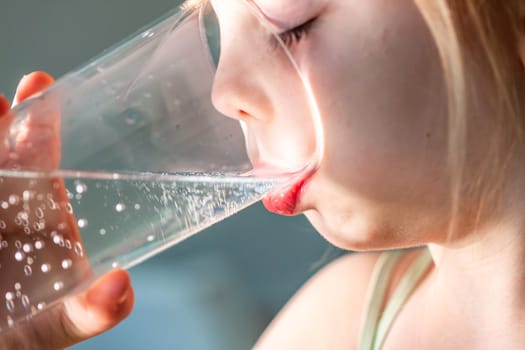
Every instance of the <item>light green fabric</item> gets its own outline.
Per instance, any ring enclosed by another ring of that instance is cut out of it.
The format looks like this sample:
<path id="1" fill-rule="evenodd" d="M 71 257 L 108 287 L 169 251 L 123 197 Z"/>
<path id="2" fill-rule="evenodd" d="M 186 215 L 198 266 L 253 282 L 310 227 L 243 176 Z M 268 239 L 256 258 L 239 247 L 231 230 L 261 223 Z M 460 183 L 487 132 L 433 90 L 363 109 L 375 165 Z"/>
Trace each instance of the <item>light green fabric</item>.
<path id="1" fill-rule="evenodd" d="M 401 251 L 391 251 L 383 253 L 378 260 L 373 272 L 367 298 L 366 317 L 361 333 L 360 342 L 358 348 L 360 350 L 379 350 L 382 346 L 390 328 L 395 318 L 424 273 L 433 261 L 428 249 L 424 249 L 417 258 L 407 270 L 395 290 L 387 305 L 381 314 L 381 309 L 388 284 L 394 267 L 402 255 Z"/>

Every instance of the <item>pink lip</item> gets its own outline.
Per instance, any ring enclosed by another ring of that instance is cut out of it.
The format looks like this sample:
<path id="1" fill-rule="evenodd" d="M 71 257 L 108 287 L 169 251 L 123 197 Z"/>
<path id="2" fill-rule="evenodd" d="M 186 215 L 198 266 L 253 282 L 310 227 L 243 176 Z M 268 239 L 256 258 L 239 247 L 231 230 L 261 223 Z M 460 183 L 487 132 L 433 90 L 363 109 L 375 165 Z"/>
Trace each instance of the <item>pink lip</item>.
<path id="1" fill-rule="evenodd" d="M 297 206 L 304 186 L 313 173 L 312 171 L 306 171 L 291 180 L 282 186 L 279 187 L 269 193 L 262 201 L 267 210 L 274 213 L 287 216 L 295 215 Z"/>

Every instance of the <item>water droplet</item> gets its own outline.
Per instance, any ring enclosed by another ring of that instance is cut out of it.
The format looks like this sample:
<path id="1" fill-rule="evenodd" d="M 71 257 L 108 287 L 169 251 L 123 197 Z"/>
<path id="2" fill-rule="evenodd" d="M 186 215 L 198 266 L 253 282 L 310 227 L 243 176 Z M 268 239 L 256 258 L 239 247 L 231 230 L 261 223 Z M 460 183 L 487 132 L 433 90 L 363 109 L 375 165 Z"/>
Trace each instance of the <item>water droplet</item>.
<path id="1" fill-rule="evenodd" d="M 42 208 L 38 207 L 40 208 L 35 209 L 35 214 L 37 218 L 42 219 L 44 217 L 44 213 Z"/>
<path id="2" fill-rule="evenodd" d="M 44 273 L 48 273 L 51 269 L 51 265 L 46 263 L 41 265 L 41 271 Z"/>
<path id="3" fill-rule="evenodd" d="M 13 300 L 7 300 L 6 303 L 6 307 L 9 312 L 14 312 L 15 305 Z"/>
<path id="4" fill-rule="evenodd" d="M 25 258 L 25 254 L 23 252 L 19 251 L 18 251 L 14 254 L 15 260 L 20 261 L 21 261 Z"/>
<path id="5" fill-rule="evenodd" d="M 42 240 L 38 240 L 34 242 L 35 249 L 40 250 L 44 247 L 44 242 Z"/>
<path id="6" fill-rule="evenodd" d="M 28 296 L 24 294 L 24 295 L 21 296 L 21 300 L 23 307 L 27 309 L 28 308 L 30 307 L 30 301 Z"/>
<path id="7" fill-rule="evenodd" d="M 82 218 L 80 219 L 79 219 L 77 223 L 79 228 L 85 228 L 88 224 L 88 223 L 87 219 L 83 218 Z"/>
<path id="8" fill-rule="evenodd" d="M 76 192 L 79 194 L 85 193 L 87 190 L 88 189 L 86 184 L 82 182 L 77 182 L 75 188 Z"/>
<path id="9" fill-rule="evenodd" d="M 31 266 L 27 265 L 25 265 L 24 268 L 24 272 L 26 276 L 28 276 L 32 275 L 32 270 Z"/>
<path id="10" fill-rule="evenodd" d="M 1 220 L 0 221 L 0 229 L 4 229 L 6 228 L 6 224 L 5 221 Z"/>
<path id="11" fill-rule="evenodd" d="M 33 249 L 32 245 L 28 243 L 27 243 L 22 246 L 24 247 L 22 247 L 24 252 L 27 253 L 31 252 Z"/>
<path id="12" fill-rule="evenodd" d="M 55 291 L 58 291 L 62 289 L 63 287 L 63 282 L 59 281 L 58 281 L 54 283 L 53 287 Z"/>
<path id="13" fill-rule="evenodd" d="M 107 233 L 105 229 L 103 228 L 99 230 L 100 235 L 105 235 Z"/>
<path id="14" fill-rule="evenodd" d="M 0 204 L 0 205 L 2 209 L 6 209 L 10 206 L 9 205 L 7 201 L 2 201 Z"/>
<path id="15" fill-rule="evenodd" d="M 17 281 L 14 285 L 15 290 L 19 291 L 21 288 L 21 284 L 18 282 Z"/>
<path id="16" fill-rule="evenodd" d="M 155 237 L 154 235 L 150 235 L 147 237 L 147 241 L 150 242 L 154 241 Z"/>
<path id="17" fill-rule="evenodd" d="M 45 308 L 46 304 L 45 302 L 41 302 L 37 304 L 37 306 L 38 310 L 43 310 Z"/>
<path id="18" fill-rule="evenodd" d="M 13 300 L 15 296 L 13 292 L 6 292 L 5 297 L 6 300 Z"/>
<path id="19" fill-rule="evenodd" d="M 134 206 L 135 211 L 136 210 L 140 210 L 141 207 L 140 204 L 136 203 Z"/>
<path id="20" fill-rule="evenodd" d="M 64 259 L 61 264 L 62 268 L 66 270 L 70 268 L 72 265 L 73 264 L 71 259 Z"/>
<path id="21" fill-rule="evenodd" d="M 125 204 L 121 203 L 117 203 L 119 204 L 116 204 L 115 209 L 117 212 L 121 212 L 125 210 Z"/>
<path id="22" fill-rule="evenodd" d="M 15 246 L 17 249 L 21 249 L 22 248 L 22 244 L 21 241 L 17 240 L 15 242 Z"/>

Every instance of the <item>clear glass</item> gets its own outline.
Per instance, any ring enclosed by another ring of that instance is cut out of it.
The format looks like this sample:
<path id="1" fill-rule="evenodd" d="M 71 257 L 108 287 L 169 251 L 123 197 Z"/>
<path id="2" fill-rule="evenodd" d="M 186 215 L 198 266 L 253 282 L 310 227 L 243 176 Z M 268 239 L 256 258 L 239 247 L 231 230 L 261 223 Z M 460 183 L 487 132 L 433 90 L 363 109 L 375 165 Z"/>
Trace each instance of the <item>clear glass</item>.
<path id="1" fill-rule="evenodd" d="M 174 11 L 77 70 L 67 74 L 42 93 L 18 105 L 0 127 L 4 140 L 0 153 L 0 297 L 6 307 L 0 306 L 0 329 L 6 329 L 44 309 L 67 295 L 84 289 L 98 277 L 113 268 L 128 268 L 256 202 L 278 185 L 313 166 L 318 148 L 312 145 L 316 123 L 313 102 L 303 79 L 292 56 L 255 7 L 247 1 L 235 0 L 236 9 L 250 26 L 242 41 L 249 43 L 250 56 L 239 53 L 240 63 L 220 70 L 223 39 L 216 15 L 210 7 Z M 282 133 L 282 145 L 257 141 L 247 132 L 253 128 L 234 112 L 228 117 L 218 112 L 215 90 L 228 87 L 215 86 L 219 73 L 236 81 L 251 80 L 255 66 L 271 67 L 264 72 L 265 82 L 290 87 L 290 98 L 298 108 L 279 126 L 267 132 Z"/>

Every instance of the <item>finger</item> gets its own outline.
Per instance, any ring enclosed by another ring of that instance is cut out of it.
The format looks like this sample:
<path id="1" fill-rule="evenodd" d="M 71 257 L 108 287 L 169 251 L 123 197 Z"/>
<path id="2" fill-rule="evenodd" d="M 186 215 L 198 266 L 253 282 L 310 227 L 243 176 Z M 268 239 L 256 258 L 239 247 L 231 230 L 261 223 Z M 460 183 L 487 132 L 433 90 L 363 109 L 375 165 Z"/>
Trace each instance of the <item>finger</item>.
<path id="1" fill-rule="evenodd" d="M 59 335 L 72 342 L 77 343 L 101 333 L 113 327 L 129 315 L 132 309 L 134 301 L 134 296 L 128 273 L 123 270 L 114 270 L 104 276 L 89 289 L 86 293 L 70 299 L 66 301 L 62 317 L 63 331 Z"/>
<path id="2" fill-rule="evenodd" d="M 126 317 L 131 311 L 134 301 L 134 297 L 130 282 L 129 276 L 124 270 L 115 270 L 105 275 L 86 292 L 70 298 L 64 302 L 36 315 L 30 320 L 26 321 L 2 334 L 0 338 L 0 348 L 41 350 L 62 349 L 68 347 L 99 334 L 113 327 Z"/>
<path id="3" fill-rule="evenodd" d="M 13 106 L 19 103 L 35 94 L 40 92 L 52 84 L 55 80 L 49 74 L 40 71 L 36 71 L 24 76 L 19 83 L 13 101 Z"/>
<path id="4" fill-rule="evenodd" d="M 28 116 L 24 124 L 20 125 L 16 132 L 16 144 L 14 152 L 17 156 L 16 165 L 25 169 L 33 169 L 41 171 L 47 171 L 56 169 L 60 160 L 60 116 L 56 94 L 48 93 L 46 97 L 34 101 L 23 113 L 27 113 Z M 17 104 L 39 92 L 51 85 L 54 81 L 52 77 L 48 74 L 43 72 L 34 72 L 23 77 L 18 86 L 15 96 L 13 105 Z"/>
<path id="5" fill-rule="evenodd" d="M 7 113 L 9 110 L 9 102 L 5 97 L 4 95 L 0 94 L 0 118 L 7 114 Z"/>

